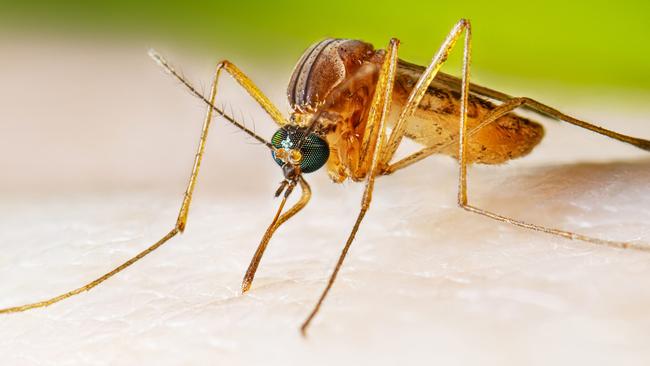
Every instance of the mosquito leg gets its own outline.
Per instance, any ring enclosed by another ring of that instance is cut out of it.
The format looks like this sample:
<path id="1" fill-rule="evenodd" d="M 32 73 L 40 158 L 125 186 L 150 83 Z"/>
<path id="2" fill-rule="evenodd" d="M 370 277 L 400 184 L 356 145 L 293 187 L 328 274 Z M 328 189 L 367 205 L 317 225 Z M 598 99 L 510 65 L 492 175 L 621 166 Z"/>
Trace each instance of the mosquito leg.
<path id="1" fill-rule="evenodd" d="M 367 178 L 361 204 L 361 208 L 355 222 L 328 282 L 319 299 L 311 312 L 300 328 L 302 333 L 306 337 L 307 330 L 311 322 L 316 315 L 334 283 L 362 221 L 366 213 L 370 206 L 374 186 L 375 178 L 378 173 L 379 159 L 382 147 L 385 141 L 385 123 L 390 107 L 394 81 L 398 57 L 397 59 L 399 41 L 395 39 L 391 39 L 386 56 L 381 68 L 374 96 L 372 102 L 368 119 L 368 126 L 376 126 L 375 130 L 378 132 L 375 137 L 373 143 L 371 166 Z"/>
<path id="2" fill-rule="evenodd" d="M 630 144 L 646 151 L 650 151 L 650 141 L 618 133 L 578 119 L 574 117 L 565 114 L 547 105 L 541 103 L 530 98 L 524 97 L 520 97 L 518 98 L 513 98 L 502 105 L 503 111 L 499 113 L 502 115 L 519 107 L 526 107 L 545 115 L 574 125 L 600 134 L 611 138 L 620 141 Z"/>
<path id="3" fill-rule="evenodd" d="M 281 209 L 279 209 L 260 242 L 245 274 L 242 283 L 242 292 L 245 293 L 250 289 L 257 270 L 263 255 L 274 232 L 287 220 L 301 209 L 307 202 L 302 203 L 302 198 L 294 208 L 279 216 Z M 361 145 L 361 153 L 356 161 L 352 164 L 353 176 L 358 177 L 367 177 L 369 167 L 373 164 L 367 159 L 372 159 L 375 143 L 379 135 L 380 129 L 375 116 L 371 116 L 372 112 L 376 116 L 377 108 L 373 108 L 368 117 L 366 117 L 368 121 L 365 130 Z M 342 83 L 337 86 L 331 93 L 326 103 L 320 106 L 323 110 L 327 110 L 331 106 L 337 102 L 340 98 L 347 97 L 346 91 L 356 80 L 360 80 L 377 71 L 376 67 L 382 67 L 372 64 L 365 64 L 355 74 L 350 76 Z M 314 122 L 318 118 L 313 118 Z"/>
<path id="4" fill-rule="evenodd" d="M 461 19 L 455 25 L 449 33 L 442 44 L 429 65 L 422 74 L 410 93 L 405 105 L 400 114 L 391 132 L 390 138 L 383 149 L 380 161 L 380 166 L 383 170 L 388 165 L 395 153 L 402 139 L 405 132 L 406 122 L 415 112 L 427 89 L 448 57 L 455 44 L 465 30 L 468 38 L 471 31 L 469 20 Z"/>
<path id="5" fill-rule="evenodd" d="M 187 220 L 187 215 L 193 191 L 197 177 L 208 131 L 213 115 L 213 109 L 208 107 L 202 130 L 198 149 L 189 182 L 176 224 L 171 231 L 158 241 L 149 247 L 106 274 L 78 288 L 46 300 L 9 308 L 0 309 L 0 313 L 7 313 L 20 312 L 35 308 L 45 307 L 65 299 L 89 290 L 130 266 L 148 254 L 152 252 L 161 246 L 170 239 L 183 231 Z M 210 101 L 213 105 L 216 97 L 217 81 L 221 67 L 218 67 L 211 89 L 210 97 Z"/>
<path id="6" fill-rule="evenodd" d="M 193 192 L 195 187 L 205 147 L 208 132 L 214 113 L 218 114 L 266 146 L 272 148 L 270 143 L 232 118 L 214 105 L 216 97 L 218 81 L 221 71 L 224 69 L 231 74 L 278 124 L 286 123 L 277 109 L 241 71 L 228 61 L 220 62 L 217 67 L 211 88 L 209 99 L 204 96 L 170 65 L 162 56 L 151 50 L 148 54 L 167 72 L 175 77 L 183 84 L 196 96 L 205 102 L 208 106 L 192 170 L 175 226 L 164 236 L 158 241 L 111 271 L 80 287 L 49 299 L 24 305 L 0 309 L 0 314 L 20 312 L 35 308 L 45 307 L 94 288 L 111 277 L 125 269 L 166 243 L 171 238 L 184 231 L 186 224 Z"/>
<path id="7" fill-rule="evenodd" d="M 244 74 L 233 64 L 226 60 L 218 62 L 210 96 L 210 100 L 208 100 L 180 74 L 160 55 L 153 50 L 149 50 L 149 55 L 167 72 L 176 78 L 190 90 L 190 92 L 203 101 L 209 106 L 208 110 L 200 138 L 194 163 L 176 225 L 180 232 L 184 231 L 191 202 L 192 196 L 198 175 L 205 147 L 207 136 L 213 113 L 215 112 L 263 144 L 272 149 L 272 145 L 253 131 L 249 129 L 226 114 L 214 105 L 219 78 L 223 69 L 229 73 L 260 105 L 277 123 L 283 122 L 283 118 L 277 109 L 268 99 L 252 82 L 248 77 Z"/>
<path id="8" fill-rule="evenodd" d="M 303 208 L 308 202 L 311 196 L 310 187 L 304 179 L 299 179 L 302 195 L 298 202 L 286 212 L 280 215 L 287 197 L 282 202 L 281 206 L 264 235 L 250 263 L 242 283 L 242 293 L 249 290 L 264 252 L 273 234 L 277 228 Z M 222 69 L 230 74 L 267 113 L 278 125 L 282 126 L 288 123 L 274 105 L 244 73 L 231 62 L 224 60 L 218 64 L 217 80 Z M 185 78 L 172 67 L 155 51 L 151 50 L 150 55 L 155 60 L 168 72 L 178 79 L 196 96 L 201 99 L 220 115 L 268 147 L 273 148 L 271 144 L 257 135 L 252 131 L 225 114 L 187 82 Z M 179 215 L 179 222 L 183 225 L 187 218 L 187 210 L 191 197 L 191 191 L 185 198 L 182 211 Z M 188 186 L 189 192 L 194 188 Z M 189 181 L 192 184 L 192 176 Z"/>
<path id="9" fill-rule="evenodd" d="M 650 151 L 650 141 L 618 133 L 595 125 L 565 114 L 551 107 L 526 97 L 518 97 L 505 100 L 504 103 L 500 105 L 489 113 L 479 124 L 471 129 L 466 135 L 470 137 L 484 127 L 516 109 L 522 107 L 535 111 L 549 117 L 563 121 L 577 126 L 632 145 L 644 150 Z M 431 155 L 439 152 L 456 143 L 459 138 L 456 137 L 443 144 L 426 147 L 384 168 L 381 174 L 389 174 L 406 167 L 423 159 Z"/>
<path id="10" fill-rule="evenodd" d="M 258 102 L 258 103 L 279 126 L 283 126 L 289 123 L 288 122 L 277 108 L 253 82 L 249 77 L 245 74 L 234 64 L 227 60 L 223 60 L 219 65 L 237 81 L 247 92 L 250 96 Z"/>
<path id="11" fill-rule="evenodd" d="M 247 292 L 250 288 L 256 272 L 268 244 L 275 231 L 285 222 L 301 210 L 308 202 L 311 196 L 311 190 L 304 178 L 300 177 L 299 182 L 301 186 L 302 195 L 298 202 L 291 208 L 280 215 L 285 203 L 287 196 L 284 197 L 276 215 L 267 229 L 252 259 L 242 282 L 242 293 Z"/>
<path id="12" fill-rule="evenodd" d="M 471 34 L 471 27 L 469 21 L 461 19 L 452 30 L 430 64 L 423 73 L 408 97 L 407 102 L 400 115 L 393 129 L 380 163 L 381 174 L 387 175 L 441 151 L 457 142 L 458 138 L 453 138 L 446 143 L 435 146 L 429 146 L 394 163 L 389 165 L 390 161 L 398 147 L 404 134 L 406 120 L 413 114 L 431 81 L 435 78 L 439 70 L 455 43 L 461 35 L 464 28 Z M 482 87 L 473 85 L 474 89 L 479 89 L 484 93 L 505 102 L 485 118 L 486 119 L 467 133 L 468 138 L 483 127 L 518 107 L 524 107 L 553 118 L 558 119 L 633 145 L 645 150 L 650 150 L 650 141 L 620 134 L 572 117 L 543 104 L 529 98 L 512 98 L 504 94 Z M 465 83 L 445 74 L 441 74 L 441 78 L 446 80 L 451 85 L 455 87 L 459 84 L 463 87 L 463 91 L 468 95 Z"/>
<path id="13" fill-rule="evenodd" d="M 460 141 L 459 156 L 460 166 L 458 203 L 463 209 L 503 222 L 529 229 L 559 236 L 570 239 L 575 239 L 599 245 L 620 248 L 631 248 L 644 251 L 650 251 L 650 246 L 637 243 L 605 240 L 571 232 L 532 224 L 501 215 L 468 204 L 466 169 L 467 161 L 466 147 L 467 143 L 467 125 L 463 122 L 460 129 Z M 588 123 L 563 114 L 556 110 L 528 98 L 513 98 L 492 111 L 476 128 L 485 126 L 518 107 L 525 106 L 540 112 L 578 126 L 633 145 L 645 150 L 650 150 L 650 141 L 624 135 Z"/>
<path id="14" fill-rule="evenodd" d="M 559 236 L 570 239 L 576 239 L 595 244 L 620 248 L 632 248 L 646 251 L 650 251 L 650 246 L 626 242 L 605 240 L 565 231 L 528 223 L 469 205 L 467 191 L 467 143 L 468 139 L 467 122 L 467 112 L 471 55 L 470 33 L 469 28 L 465 41 L 463 64 L 461 96 L 461 112 L 459 134 L 459 178 L 458 203 L 463 209 L 503 222 L 525 228 Z M 616 133 L 573 118 L 544 105 L 536 105 L 534 101 L 527 98 L 516 98 L 507 102 L 487 116 L 487 120 L 477 126 L 482 127 L 520 105 L 526 104 L 537 109 L 541 112 L 579 126 L 634 145 L 647 150 L 648 141 L 634 138 Z"/>
<path id="15" fill-rule="evenodd" d="M 645 150 L 650 150 L 650 141 L 625 135 L 585 122 L 564 114 L 550 107 L 528 98 L 511 98 L 488 114 L 483 121 L 469 131 L 467 125 L 467 117 L 471 56 L 471 29 L 469 23 L 465 22 L 467 31 L 465 39 L 461 91 L 460 132 L 458 136 L 444 144 L 425 148 L 397 162 L 382 169 L 382 174 L 390 174 L 423 159 L 428 156 L 459 142 L 459 162 L 458 203 L 463 209 L 503 222 L 525 228 L 559 236 L 570 239 L 575 239 L 600 245 L 621 248 L 632 248 L 645 251 L 650 251 L 650 246 L 637 243 L 604 240 L 562 230 L 550 228 L 525 222 L 501 215 L 468 204 L 467 185 L 467 139 L 482 128 L 515 109 L 519 107 L 525 107 L 546 115 L 633 145 Z"/>

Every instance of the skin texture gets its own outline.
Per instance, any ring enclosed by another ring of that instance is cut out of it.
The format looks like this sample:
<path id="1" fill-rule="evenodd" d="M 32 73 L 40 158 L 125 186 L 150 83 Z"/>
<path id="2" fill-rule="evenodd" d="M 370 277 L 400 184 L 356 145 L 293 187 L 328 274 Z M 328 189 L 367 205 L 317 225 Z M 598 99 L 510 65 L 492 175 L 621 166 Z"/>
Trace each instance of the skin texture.
<path id="1" fill-rule="evenodd" d="M 650 257 L 645 253 L 600 247 L 523 230 L 459 210 L 456 206 L 457 163 L 447 156 L 437 156 L 377 181 L 374 203 L 340 278 L 306 342 L 297 329 L 324 285 L 359 204 L 360 184 L 332 185 L 325 173 L 309 175 L 315 196 L 309 206 L 277 232 L 250 293 L 240 295 L 241 278 L 279 203 L 272 196 L 282 175 L 267 150 L 219 118 L 215 119 L 186 233 L 96 289 L 47 308 L 0 318 L 0 353 L 7 365 L 88 364 L 98 365 L 259 364 L 357 365 L 371 362 L 376 365 L 421 364 L 432 360 L 449 365 L 646 365 L 649 358 Z M 43 44 L 43 39 L 19 39 L 1 45 L 3 54 L 12 55 L 0 70 L 7 86 L 0 89 L 4 100 L 0 165 L 6 174 L 2 180 L 0 299 L 5 307 L 35 300 L 75 287 L 115 266 L 159 238 L 175 222 L 206 109 L 147 59 L 140 44 L 122 48 L 98 44 Z M 645 152 L 580 129 L 544 120 L 548 138 L 528 157 L 500 166 L 476 165 L 471 171 L 470 196 L 478 202 L 516 217 L 610 239 L 648 241 L 650 162 Z M 540 99 L 554 101 L 576 114 L 640 136 L 650 136 L 648 95 L 610 94 L 559 85 L 535 92 Z M 249 117 L 245 121 L 266 137 L 278 127 L 238 87 L 223 83 L 221 97 Z M 271 99 L 281 105 L 291 67 L 275 72 L 266 65 L 237 63 L 254 76 Z M 185 50 L 163 50 L 193 80 L 208 83 L 214 72 L 214 58 L 191 58 Z M 23 86 L 43 82 L 41 108 L 34 108 L 34 90 Z"/>

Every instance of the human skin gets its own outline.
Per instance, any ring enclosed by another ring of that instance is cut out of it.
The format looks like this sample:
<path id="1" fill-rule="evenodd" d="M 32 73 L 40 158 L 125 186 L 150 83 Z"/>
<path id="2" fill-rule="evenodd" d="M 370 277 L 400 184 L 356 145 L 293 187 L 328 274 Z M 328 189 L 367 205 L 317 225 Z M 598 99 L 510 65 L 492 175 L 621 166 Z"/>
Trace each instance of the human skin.
<path id="1" fill-rule="evenodd" d="M 377 182 L 372 206 L 334 288 L 305 341 L 297 331 L 323 287 L 353 221 L 363 187 L 353 183 L 334 185 L 322 171 L 307 176 L 315 196 L 305 210 L 281 228 L 272 240 L 249 294 L 239 294 L 242 275 L 278 203 L 272 195 L 282 174 L 268 152 L 216 118 L 186 232 L 134 266 L 91 291 L 44 309 L 0 317 L 0 352 L 9 364 L 170 364 L 220 362 L 224 364 L 354 364 L 369 360 L 377 364 L 413 363 L 432 360 L 448 364 L 576 364 L 644 364 L 650 356 L 645 343 L 649 335 L 650 257 L 645 253 L 604 248 L 523 230 L 468 213 L 456 207 L 456 163 L 449 157 L 434 157 Z M 28 40 L 0 44 L 1 61 L 2 139 L 0 168 L 3 172 L 0 197 L 0 307 L 38 300 L 74 288 L 114 267 L 166 233 L 175 222 L 205 108 L 159 70 L 139 47 L 112 45 L 89 50 L 74 43 L 38 43 Z M 504 166 L 471 168 L 469 184 L 470 200 L 483 207 L 526 220 L 604 238 L 650 242 L 649 156 L 630 147 L 581 130 L 542 119 L 548 136 L 530 156 Z M 562 110 L 639 137 L 650 137 L 649 108 L 628 98 L 616 98 L 593 91 L 593 100 L 560 99 Z M 280 106 L 293 59 L 282 72 L 247 62 L 240 64 Z M 222 95 L 245 120 L 270 136 L 276 127 L 243 95 L 226 82 Z M 210 80 L 213 60 L 171 52 L 169 56 L 194 80 Z M 526 91 L 520 85 L 512 94 Z"/>

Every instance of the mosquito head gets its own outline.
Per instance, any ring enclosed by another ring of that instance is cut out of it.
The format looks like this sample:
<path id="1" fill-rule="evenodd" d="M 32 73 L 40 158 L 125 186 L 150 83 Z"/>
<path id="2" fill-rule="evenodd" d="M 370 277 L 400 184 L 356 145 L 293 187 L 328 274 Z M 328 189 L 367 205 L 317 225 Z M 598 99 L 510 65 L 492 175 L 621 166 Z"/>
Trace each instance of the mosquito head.
<path id="1" fill-rule="evenodd" d="M 281 166 L 286 179 L 293 182 L 300 173 L 310 173 L 319 169 L 327 162 L 330 153 L 328 143 L 322 138 L 314 133 L 308 133 L 308 128 L 304 128 L 295 126 L 288 125 L 283 127 L 276 131 L 271 140 L 274 149 L 272 155 L 277 164 Z"/>

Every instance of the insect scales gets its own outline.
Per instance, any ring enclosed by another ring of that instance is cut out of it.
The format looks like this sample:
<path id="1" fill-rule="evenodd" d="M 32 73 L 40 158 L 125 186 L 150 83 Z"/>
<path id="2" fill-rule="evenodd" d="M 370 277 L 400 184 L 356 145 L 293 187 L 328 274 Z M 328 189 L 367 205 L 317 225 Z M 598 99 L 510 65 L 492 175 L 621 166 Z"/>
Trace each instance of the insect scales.
<path id="1" fill-rule="evenodd" d="M 225 61 L 218 64 L 209 96 L 205 96 L 195 88 L 155 51 L 150 51 L 150 56 L 166 71 L 175 77 L 208 106 L 193 167 L 176 223 L 172 229 L 157 242 L 106 274 L 76 289 L 43 301 L 2 309 L 0 313 L 20 312 L 50 305 L 93 288 L 136 262 L 185 230 L 190 206 L 213 116 L 217 114 L 267 147 L 276 163 L 281 167 L 284 177 L 275 193 L 281 200 L 275 216 L 266 230 L 246 272 L 242 284 L 243 293 L 249 290 L 268 243 L 278 227 L 304 208 L 311 196 L 311 189 L 303 176 L 325 166 L 332 180 L 339 183 L 349 179 L 365 184 L 360 210 L 339 258 L 323 292 L 301 328 L 304 335 L 331 288 L 371 202 L 375 179 L 407 167 L 433 154 L 448 154 L 459 161 L 458 203 L 461 208 L 493 219 L 536 231 L 607 246 L 649 251 L 650 247 L 637 243 L 605 240 L 529 223 L 488 211 L 469 204 L 467 192 L 467 165 L 471 163 L 498 164 L 527 155 L 543 139 L 544 131 L 540 124 L 512 113 L 518 107 L 524 107 L 541 115 L 563 121 L 649 151 L 650 141 L 620 134 L 577 119 L 529 98 L 513 97 L 491 89 L 470 83 L 471 29 L 470 22 L 462 18 L 452 29 L 427 68 L 414 65 L 398 58 L 399 41 L 393 38 L 386 49 L 376 49 L 366 42 L 344 39 L 326 39 L 311 46 L 297 63 L 287 89 L 287 94 L 292 112 L 287 120 L 249 78 L 232 63 Z M 258 103 L 279 127 L 270 142 L 215 106 L 219 76 L 224 70 L 231 75 Z M 458 78 L 439 72 L 455 44 L 464 33 L 464 45 L 462 75 Z M 422 149 L 395 162 L 394 155 L 404 136 L 422 145 Z M 285 210 L 287 200 L 297 187 L 301 192 L 298 201 Z"/>

